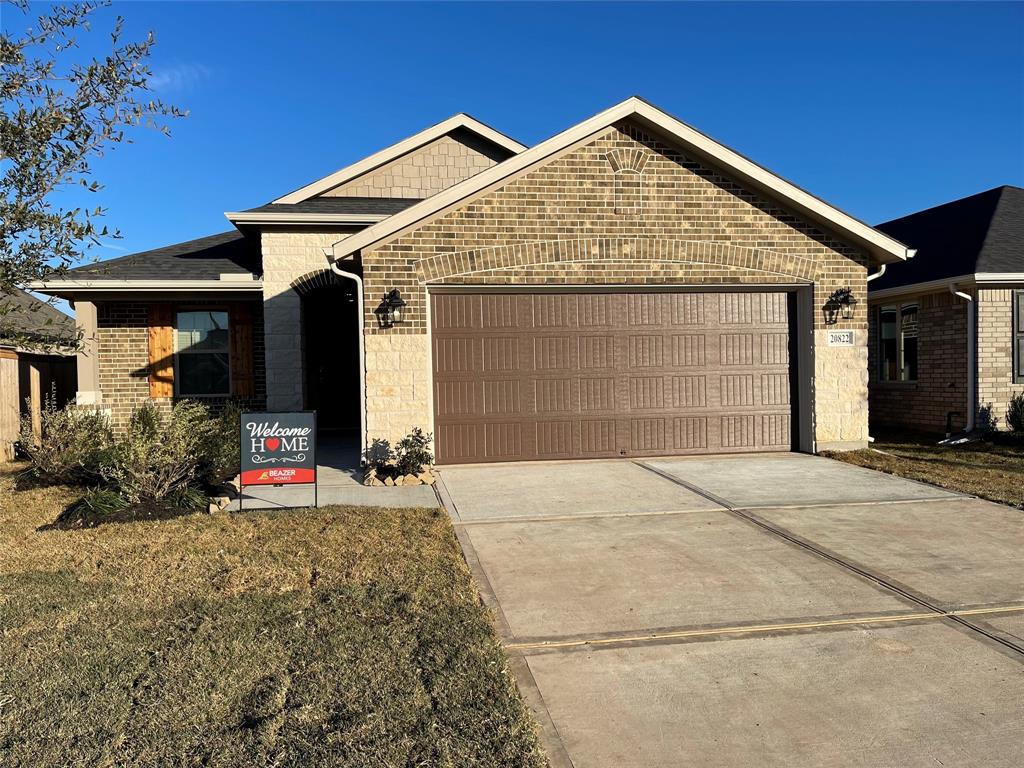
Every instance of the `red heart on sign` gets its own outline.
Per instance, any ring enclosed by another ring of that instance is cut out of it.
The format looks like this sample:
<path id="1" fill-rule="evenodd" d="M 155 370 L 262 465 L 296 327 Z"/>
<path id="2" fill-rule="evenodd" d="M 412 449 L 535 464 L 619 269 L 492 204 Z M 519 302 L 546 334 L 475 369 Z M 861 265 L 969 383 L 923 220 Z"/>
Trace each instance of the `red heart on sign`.
<path id="1" fill-rule="evenodd" d="M 266 446 L 268 450 L 272 451 L 276 451 L 280 445 L 280 438 L 270 438 L 266 440 Z"/>

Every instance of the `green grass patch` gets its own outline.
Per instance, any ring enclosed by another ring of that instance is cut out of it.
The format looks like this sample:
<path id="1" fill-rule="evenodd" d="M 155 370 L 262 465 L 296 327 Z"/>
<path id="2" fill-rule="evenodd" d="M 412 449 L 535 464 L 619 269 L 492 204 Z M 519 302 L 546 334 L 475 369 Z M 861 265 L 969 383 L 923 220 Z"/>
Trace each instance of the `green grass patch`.
<path id="1" fill-rule="evenodd" d="M 1024 446 L 1009 439 L 977 441 L 960 445 L 937 445 L 938 438 L 918 435 L 893 435 L 878 438 L 872 450 L 830 453 L 831 458 L 912 479 L 926 482 L 955 491 L 969 494 L 1024 509 Z"/>
<path id="2" fill-rule="evenodd" d="M 13 765 L 50 766 L 541 766 L 546 764 L 528 711 L 519 696 L 486 609 L 482 607 L 446 515 L 442 511 L 341 508 L 195 516 L 70 531 L 37 529 L 54 519 L 71 498 L 68 490 L 39 488 L 15 491 L 11 471 L 0 472 L 0 763 Z"/>

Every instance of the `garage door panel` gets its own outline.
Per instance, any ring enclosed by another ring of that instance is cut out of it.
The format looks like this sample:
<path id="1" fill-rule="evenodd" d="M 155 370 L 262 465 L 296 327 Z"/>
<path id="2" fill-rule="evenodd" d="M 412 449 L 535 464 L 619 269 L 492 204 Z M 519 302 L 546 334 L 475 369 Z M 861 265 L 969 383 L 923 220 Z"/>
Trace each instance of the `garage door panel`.
<path id="1" fill-rule="evenodd" d="M 432 295 L 437 450 L 439 463 L 566 458 L 588 458 L 791 449 L 792 435 L 788 300 L 784 293 L 654 293 L 470 294 Z"/>

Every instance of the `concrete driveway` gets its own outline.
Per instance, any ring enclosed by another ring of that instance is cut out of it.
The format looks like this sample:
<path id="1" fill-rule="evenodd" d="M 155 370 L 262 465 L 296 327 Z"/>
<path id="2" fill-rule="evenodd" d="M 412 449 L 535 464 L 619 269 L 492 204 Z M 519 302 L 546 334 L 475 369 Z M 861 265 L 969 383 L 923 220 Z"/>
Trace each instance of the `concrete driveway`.
<path id="1" fill-rule="evenodd" d="M 1024 736 L 1024 512 L 823 458 L 794 454 L 759 456 L 464 466 L 440 469 L 440 490 L 485 600 L 492 608 L 524 696 L 536 713 L 553 766 L 949 766 L 958 765 L 1019 766 Z"/>

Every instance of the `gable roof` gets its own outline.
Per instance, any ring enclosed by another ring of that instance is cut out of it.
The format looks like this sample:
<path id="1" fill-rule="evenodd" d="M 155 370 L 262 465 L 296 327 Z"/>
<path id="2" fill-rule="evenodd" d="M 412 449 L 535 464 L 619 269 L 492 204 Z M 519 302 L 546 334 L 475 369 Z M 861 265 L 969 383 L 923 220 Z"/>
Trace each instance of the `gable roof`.
<path id="1" fill-rule="evenodd" d="M 50 304 L 35 297 L 23 290 L 15 288 L 11 294 L 0 294 L 0 344 L 6 339 L 14 340 L 14 336 L 21 335 L 39 342 L 48 342 L 60 345 L 68 345 L 74 343 L 77 333 L 74 319 Z"/>
<path id="2" fill-rule="evenodd" d="M 877 225 L 878 229 L 916 248 L 917 256 L 907 263 L 892 267 L 881 277 L 871 283 L 871 292 L 921 283 L 980 274 L 1019 274 L 1024 278 L 1024 188 L 1005 185 Z"/>
<path id="3" fill-rule="evenodd" d="M 473 133 L 499 148 L 509 156 L 522 152 L 526 147 L 465 113 L 460 113 L 316 181 L 302 187 L 273 201 L 276 204 L 293 204 L 302 202 L 367 173 L 450 133 L 461 130 Z"/>
<path id="4" fill-rule="evenodd" d="M 832 206 L 639 98 L 632 97 L 534 146 L 338 243 L 334 251 L 334 258 L 339 259 L 425 222 L 501 185 L 515 175 L 542 163 L 556 153 L 586 139 L 624 119 L 632 119 L 677 143 L 694 156 L 706 160 L 741 181 L 841 235 L 850 242 L 865 249 L 882 263 L 901 261 L 913 255 L 911 250 L 896 240 Z"/>

